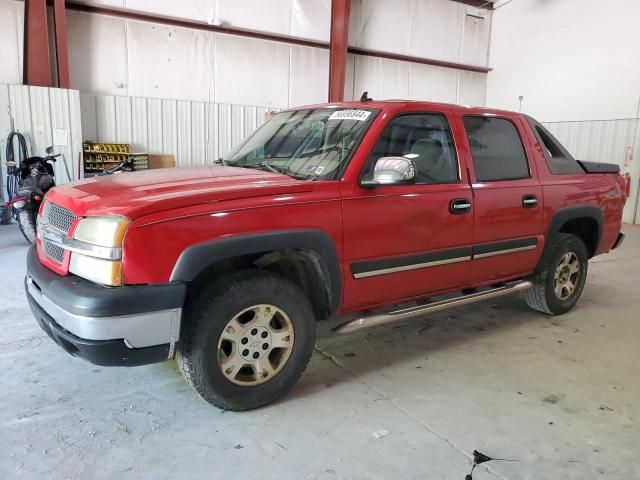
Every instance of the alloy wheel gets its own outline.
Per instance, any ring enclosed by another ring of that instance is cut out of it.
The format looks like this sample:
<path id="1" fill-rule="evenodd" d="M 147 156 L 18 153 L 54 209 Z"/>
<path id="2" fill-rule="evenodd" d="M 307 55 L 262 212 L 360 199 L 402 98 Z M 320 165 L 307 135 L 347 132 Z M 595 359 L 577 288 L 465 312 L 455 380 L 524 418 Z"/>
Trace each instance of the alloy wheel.
<path id="1" fill-rule="evenodd" d="M 258 304 L 245 309 L 238 313 L 225 325 L 218 342 L 217 353 L 218 366 L 225 377 L 232 383 L 243 386 L 253 386 L 261 384 L 271 379 L 284 367 L 290 356 L 294 341 L 294 332 L 292 322 L 283 310 L 273 305 L 267 304 Z"/>
<path id="2" fill-rule="evenodd" d="M 562 256 L 562 257 L 556 268 L 554 276 L 554 290 L 558 299 L 565 300 L 573 294 L 577 287 L 580 273 L 580 263 L 577 255 L 573 252 L 568 252 Z"/>

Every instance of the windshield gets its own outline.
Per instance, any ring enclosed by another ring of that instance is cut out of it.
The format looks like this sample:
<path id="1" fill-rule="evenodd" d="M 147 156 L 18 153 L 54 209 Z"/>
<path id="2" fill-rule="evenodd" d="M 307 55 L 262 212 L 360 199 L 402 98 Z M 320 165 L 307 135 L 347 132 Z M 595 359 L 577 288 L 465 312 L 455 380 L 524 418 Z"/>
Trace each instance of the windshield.
<path id="1" fill-rule="evenodd" d="M 234 150 L 221 159 L 225 165 L 249 168 L 258 168 L 283 173 L 295 178 L 306 179 L 334 178 L 348 160 L 351 154 L 371 123 L 377 111 L 372 109 L 351 109 L 321 108 L 282 112 L 275 115 Z"/>

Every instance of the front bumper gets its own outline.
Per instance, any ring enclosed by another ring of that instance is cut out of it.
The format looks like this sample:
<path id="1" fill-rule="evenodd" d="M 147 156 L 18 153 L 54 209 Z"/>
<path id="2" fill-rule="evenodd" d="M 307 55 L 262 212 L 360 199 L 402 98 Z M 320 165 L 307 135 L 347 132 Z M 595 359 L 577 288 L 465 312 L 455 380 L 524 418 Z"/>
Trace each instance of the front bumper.
<path id="1" fill-rule="evenodd" d="M 94 364 L 114 366 L 131 366 L 159 362 L 171 358 L 179 338 L 181 316 L 186 290 L 185 284 L 176 282 L 158 285 L 128 286 L 111 288 L 100 286 L 76 276 L 60 276 L 40 264 L 35 246 L 30 248 L 27 259 L 27 275 L 25 279 L 25 290 L 30 307 L 40 326 L 54 341 L 70 354 L 83 358 Z"/>

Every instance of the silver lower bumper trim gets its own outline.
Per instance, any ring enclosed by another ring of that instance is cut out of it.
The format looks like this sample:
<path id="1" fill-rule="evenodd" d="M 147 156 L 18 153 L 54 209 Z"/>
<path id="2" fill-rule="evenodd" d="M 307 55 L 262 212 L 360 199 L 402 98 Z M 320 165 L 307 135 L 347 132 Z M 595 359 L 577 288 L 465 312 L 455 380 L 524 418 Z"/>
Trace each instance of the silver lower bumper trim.
<path id="1" fill-rule="evenodd" d="M 59 325 L 72 334 L 83 339 L 92 340 L 105 340 L 124 339 L 125 343 L 132 348 L 140 348 L 166 344 L 170 344 L 170 356 L 172 356 L 175 344 L 179 339 L 181 316 L 181 308 L 171 309 L 131 315 L 104 317 L 91 317 L 74 314 L 60 307 L 43 294 L 33 283 L 31 278 L 27 276 L 27 287 L 30 295 L 55 321 Z"/>

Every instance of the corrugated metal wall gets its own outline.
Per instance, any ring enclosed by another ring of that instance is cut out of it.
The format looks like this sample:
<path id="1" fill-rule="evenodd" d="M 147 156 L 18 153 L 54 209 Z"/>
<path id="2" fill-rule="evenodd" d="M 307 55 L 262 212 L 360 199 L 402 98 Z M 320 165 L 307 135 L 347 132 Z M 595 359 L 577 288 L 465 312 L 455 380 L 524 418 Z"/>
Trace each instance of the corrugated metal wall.
<path id="1" fill-rule="evenodd" d="M 82 128 L 84 139 L 89 141 L 130 143 L 135 152 L 162 153 L 175 155 L 177 166 L 185 166 L 209 163 L 227 152 L 247 135 L 264 122 L 266 112 L 276 110 L 265 107 L 233 105 L 204 102 L 104 95 L 80 94 L 82 114 Z"/>
<path id="2" fill-rule="evenodd" d="M 22 133 L 27 141 L 29 155 L 40 156 L 44 155 L 46 147 L 54 144 L 54 130 L 66 130 L 67 140 L 65 145 L 54 145 L 55 152 L 64 154 L 72 180 L 78 179 L 78 161 L 82 148 L 82 140 L 80 98 L 78 91 L 61 89 L 0 84 L 0 143 L 2 170 L 2 197 L 6 198 L 5 182 L 6 174 L 6 161 L 5 154 L 7 137 L 12 130 Z M 69 181 L 63 162 L 59 160 L 55 165 L 56 182 L 60 184 Z"/>
<path id="3" fill-rule="evenodd" d="M 640 181 L 640 119 L 623 119 L 621 120 L 588 121 L 554 122 L 544 124 L 577 159 L 588 161 L 615 163 L 619 165 L 623 173 L 630 173 L 632 182 L 631 195 L 625 207 L 623 222 L 640 224 L 640 210 L 638 206 L 638 197 Z M 630 166 L 625 166 L 625 160 L 629 146 L 638 158 L 632 161 Z"/>

